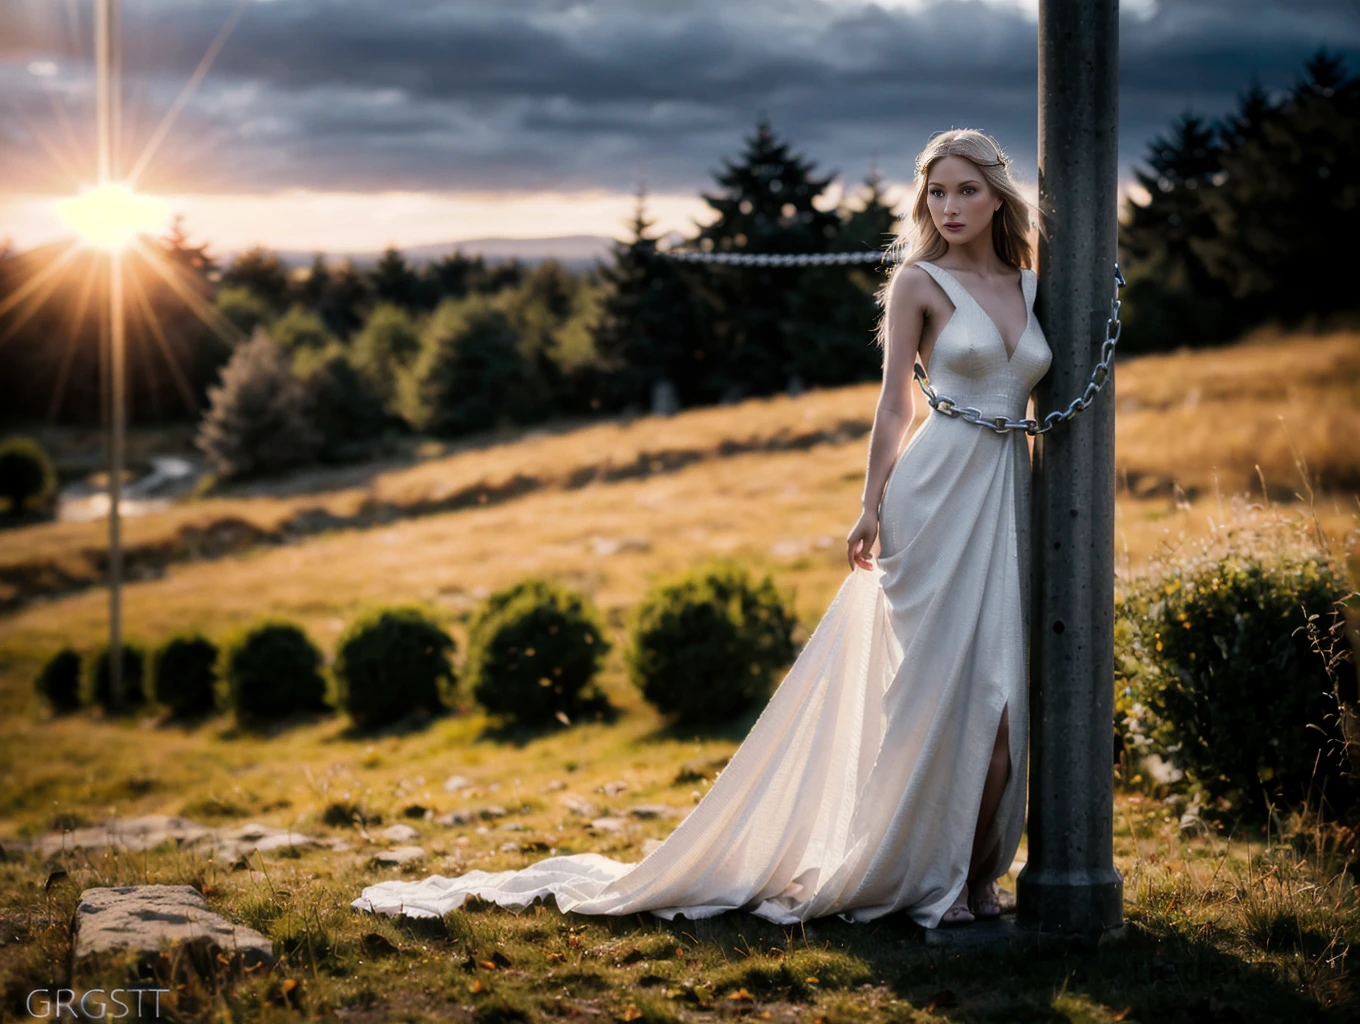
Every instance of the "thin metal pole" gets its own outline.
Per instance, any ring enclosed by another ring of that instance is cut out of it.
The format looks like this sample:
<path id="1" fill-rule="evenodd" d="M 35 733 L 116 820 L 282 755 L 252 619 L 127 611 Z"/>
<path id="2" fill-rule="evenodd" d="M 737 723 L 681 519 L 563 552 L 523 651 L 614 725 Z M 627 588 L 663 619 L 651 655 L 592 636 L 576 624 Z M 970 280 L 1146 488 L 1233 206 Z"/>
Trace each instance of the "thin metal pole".
<path id="1" fill-rule="evenodd" d="M 122 479 L 125 456 L 125 336 L 123 270 L 120 253 L 109 251 L 108 316 L 111 438 L 109 452 L 109 663 L 110 707 L 116 712 L 122 708 L 124 700 L 121 605 L 122 555 L 120 528 Z M 97 0 L 95 25 L 98 185 L 107 185 L 116 175 L 120 141 L 119 10 L 117 0 Z"/>
<path id="2" fill-rule="evenodd" d="M 1017 925 L 1022 928 L 1096 938 L 1122 925 L 1123 880 L 1113 863 L 1113 569 L 1115 381 L 1111 377 L 1092 406 L 1063 427 L 1035 438 L 1033 474 L 1030 645 L 1031 775 L 1027 863 L 1017 878 Z M 1036 305 L 1054 354 L 1051 370 L 1036 392 L 1040 414 L 1085 382 L 1099 356 L 1110 306 L 1112 268 L 1116 259 L 1117 201 L 1118 0 L 1041 0 L 1039 11 L 1039 203 L 1044 222 L 1039 243 L 1040 282 Z"/>

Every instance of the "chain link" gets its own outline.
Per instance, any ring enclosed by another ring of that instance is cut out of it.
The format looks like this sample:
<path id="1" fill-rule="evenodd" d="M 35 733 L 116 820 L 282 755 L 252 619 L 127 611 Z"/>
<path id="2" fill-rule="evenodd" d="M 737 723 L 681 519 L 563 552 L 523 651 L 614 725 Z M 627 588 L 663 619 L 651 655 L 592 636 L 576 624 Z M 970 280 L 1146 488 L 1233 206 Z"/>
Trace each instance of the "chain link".
<path id="1" fill-rule="evenodd" d="M 1029 435 L 1039 435 L 1072 418 L 1089 406 L 1106 382 L 1121 330 L 1119 289 L 1126 283 L 1116 260 L 1114 267 L 1115 287 L 1099 361 L 1092 371 L 1084 392 L 1069 403 L 1066 409 L 1051 411 L 1040 421 L 1030 417 L 1012 420 L 1004 416 L 988 416 L 972 406 L 960 406 L 953 400 L 935 391 L 923 366 L 918 361 L 914 366 L 914 375 L 933 410 L 1000 433 L 1023 429 Z M 880 250 L 861 252 L 806 254 L 723 253 L 658 251 L 657 255 L 684 262 L 755 266 L 802 266 L 890 261 L 895 258 Z"/>

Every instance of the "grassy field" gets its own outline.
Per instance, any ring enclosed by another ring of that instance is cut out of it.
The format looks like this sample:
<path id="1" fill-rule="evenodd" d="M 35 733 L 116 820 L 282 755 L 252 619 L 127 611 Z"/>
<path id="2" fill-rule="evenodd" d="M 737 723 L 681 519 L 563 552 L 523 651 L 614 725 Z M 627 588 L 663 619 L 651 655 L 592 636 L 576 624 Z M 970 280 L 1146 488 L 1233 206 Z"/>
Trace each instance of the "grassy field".
<path id="1" fill-rule="evenodd" d="M 215 978 L 191 980 L 175 995 L 182 1019 L 1226 1021 L 1351 1020 L 1360 1010 L 1348 948 L 1360 940 L 1355 880 L 1337 849 L 1347 837 L 1304 821 L 1288 837 L 1182 833 L 1173 808 L 1138 792 L 1121 792 L 1115 805 L 1116 858 L 1133 930 L 1118 947 L 1099 954 L 988 952 L 984 959 L 924 945 L 919 930 L 896 915 L 865 926 L 828 919 L 784 929 L 743 914 L 671 923 L 644 914 L 618 920 L 474 906 L 435 925 L 363 917 L 348 908 L 364 885 L 393 871 L 453 873 L 519 867 L 551 852 L 591 850 L 630 860 L 671 829 L 666 819 L 632 821 L 624 834 L 598 833 L 564 799 L 587 799 L 600 815 L 625 814 L 633 803 L 693 806 L 749 728 L 752 717 L 700 736 L 670 728 L 628 686 L 616 647 L 602 685 L 621 714 L 613 724 L 590 721 L 539 734 L 499 729 L 467 705 L 418 729 L 355 734 L 341 717 L 309 718 L 266 736 L 238 732 L 225 717 L 190 726 L 42 715 L 31 678 L 52 650 L 67 643 L 90 649 L 106 629 L 107 598 L 97 587 L 27 602 L 0 618 L 0 836 L 95 822 L 110 814 L 178 813 L 213 825 L 259 820 L 316 835 L 348 835 L 349 852 L 270 854 L 234 868 L 170 850 L 0 861 L 2 1015 L 23 1012 L 15 993 L 64 980 L 70 920 L 81 887 L 136 882 L 192 882 L 227 916 L 264 931 L 283 953 L 270 976 L 214 991 Z M 412 599 L 434 606 L 461 646 L 473 606 L 491 590 L 542 572 L 589 593 L 621 641 L 626 612 L 658 576 L 717 552 L 739 556 L 792 595 L 805 637 L 848 570 L 843 547 L 863 486 L 865 442 L 877 389 L 866 385 L 648 420 L 539 432 L 395 465 L 314 472 L 279 485 L 259 485 L 129 524 L 136 543 L 162 545 L 216 522 L 244 522 L 267 534 L 308 515 L 287 543 L 242 542 L 235 554 L 170 559 L 124 593 L 130 637 L 152 644 L 185 627 L 217 636 L 266 612 L 298 620 L 328 654 L 341 628 L 361 607 Z M 1219 352 L 1129 360 L 1119 366 L 1117 568 L 1121 576 L 1207 537 L 1222 540 L 1267 516 L 1321 531 L 1342 549 L 1360 579 L 1360 335 L 1289 339 L 1287 379 L 1274 368 L 1286 361 L 1270 338 Z M 46 524 L 0 534 L 0 566 L 65 565 L 75 580 L 94 569 L 102 534 L 99 524 Z M 406 870 L 371 865 L 373 824 L 409 821 L 428 857 Z M 487 825 L 435 826 L 410 806 L 476 813 L 490 803 L 511 812 Z M 361 807 L 370 827 L 326 825 L 332 806 Z M 444 792 L 453 773 L 472 779 L 472 789 Z"/>

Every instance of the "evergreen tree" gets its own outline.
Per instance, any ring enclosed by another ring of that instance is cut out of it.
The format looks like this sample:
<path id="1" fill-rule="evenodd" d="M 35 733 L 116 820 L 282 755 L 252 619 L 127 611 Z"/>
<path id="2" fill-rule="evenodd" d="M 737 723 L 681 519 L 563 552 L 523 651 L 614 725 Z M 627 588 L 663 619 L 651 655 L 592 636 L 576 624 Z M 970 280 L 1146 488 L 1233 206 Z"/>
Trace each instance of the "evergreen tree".
<path id="1" fill-rule="evenodd" d="M 398 378 L 413 361 L 420 348 L 420 340 L 413 321 L 406 311 L 394 304 L 382 304 L 375 308 L 353 341 L 353 355 L 354 365 L 369 386 L 381 399 L 389 410 L 396 411 L 398 399 Z"/>
<path id="2" fill-rule="evenodd" d="M 1128 284 L 1122 295 L 1124 330 L 1120 343 L 1130 351 L 1166 349 L 1182 344 L 1222 340 L 1228 303 L 1227 291 L 1205 268 L 1195 248 L 1217 231 L 1204 206 L 1204 195 L 1219 182 L 1223 156 L 1214 127 L 1187 110 L 1174 123 L 1169 134 L 1158 136 L 1149 144 L 1148 169 L 1134 168 L 1134 175 L 1150 197 L 1143 205 L 1130 201 L 1125 221 L 1120 227 L 1121 264 Z"/>
<path id="3" fill-rule="evenodd" d="M 1229 289 L 1244 318 L 1253 322 L 1269 315 L 1290 324 L 1355 306 L 1351 262 L 1332 254 L 1360 229 L 1360 193 L 1355 184 L 1355 169 L 1360 160 L 1360 77 L 1347 77 L 1342 60 L 1319 49 L 1305 65 L 1305 75 L 1277 108 L 1265 107 L 1257 99 L 1243 100 L 1244 111 L 1228 128 L 1237 143 L 1224 155 L 1222 185 L 1203 197 L 1206 215 L 1215 227 L 1195 248 L 1208 272 Z"/>
<path id="4" fill-rule="evenodd" d="M 287 269 L 275 253 L 261 246 L 256 246 L 237 256 L 221 276 L 221 284 L 226 287 L 239 286 L 249 288 L 268 304 L 275 314 L 281 314 L 289 303 L 290 288 Z"/>
<path id="5" fill-rule="evenodd" d="M 420 279 L 408 264 L 400 251 L 393 246 L 388 246 L 376 265 L 372 275 L 372 290 L 376 301 L 390 303 L 411 311 L 419 307 Z"/>
<path id="6" fill-rule="evenodd" d="M 816 266 L 802 273 L 790 300 L 791 369 L 797 380 L 805 385 L 835 386 L 880 377 L 882 354 L 872 340 L 877 309 L 875 294 L 882 282 L 883 264 L 866 264 Z M 897 218 L 884 193 L 882 177 L 874 166 L 866 177 L 856 208 L 842 206 L 836 211 L 843 224 L 830 248 L 835 251 L 850 252 L 883 251 L 896 232 Z"/>
<path id="7" fill-rule="evenodd" d="M 347 340 L 364 322 L 366 313 L 371 303 L 370 289 L 363 275 L 357 271 L 350 259 L 346 258 L 335 268 L 329 271 L 329 277 L 319 313 L 328 331 L 343 340 Z"/>
<path id="8" fill-rule="evenodd" d="M 317 251 L 314 256 L 312 265 L 306 277 L 302 279 L 296 290 L 296 300 L 311 310 L 320 312 L 329 289 L 331 281 L 329 269 L 323 254 Z"/>
<path id="9" fill-rule="evenodd" d="M 817 253 L 829 250 L 841 227 L 835 210 L 823 211 L 813 205 L 836 176 L 818 177 L 813 174 L 814 164 L 791 152 L 789 145 L 777 138 L 763 115 L 739 162 L 725 161 L 723 170 L 714 177 L 723 190 L 717 194 L 701 193 L 703 199 L 719 214 L 716 220 L 700 230 L 695 241 L 705 251 L 760 253 Z M 784 389 L 792 370 L 793 296 L 801 285 L 802 272 L 798 268 L 707 265 L 702 279 L 705 300 L 712 312 L 723 356 L 714 381 L 730 396 L 769 394 Z"/>
<path id="10" fill-rule="evenodd" d="M 612 244 L 612 263 L 598 267 L 605 293 L 593 335 L 601 378 L 595 398 L 606 409 L 629 407 L 644 410 L 651 408 L 653 388 L 667 381 L 683 404 L 704 398 L 704 380 L 714 359 L 707 332 L 700 328 L 701 310 L 680 265 L 657 255 L 657 238 L 647 235 L 654 222 L 646 216 L 646 186 L 639 181 L 630 240 Z"/>
<path id="11" fill-rule="evenodd" d="M 223 480 L 241 478 L 281 471 L 313 461 L 322 439 L 307 418 L 307 394 L 286 357 L 265 331 L 257 331 L 251 340 L 237 347 L 221 374 L 221 385 L 209 390 L 210 405 L 203 417 L 195 443 L 205 454 L 214 472 Z"/>

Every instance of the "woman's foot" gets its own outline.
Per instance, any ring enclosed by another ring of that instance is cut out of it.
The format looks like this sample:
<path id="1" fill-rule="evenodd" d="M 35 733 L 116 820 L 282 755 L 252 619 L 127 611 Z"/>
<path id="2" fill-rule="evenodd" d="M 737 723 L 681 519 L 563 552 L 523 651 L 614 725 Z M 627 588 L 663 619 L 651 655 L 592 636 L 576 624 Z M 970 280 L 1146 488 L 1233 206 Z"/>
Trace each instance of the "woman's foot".
<path id="1" fill-rule="evenodd" d="M 974 920 L 974 914 L 969 908 L 969 886 L 965 883 L 961 890 L 957 899 L 944 913 L 940 921 L 941 925 L 953 925 L 967 923 Z"/>
<path id="2" fill-rule="evenodd" d="M 1000 917 L 1001 909 L 996 881 L 992 880 L 982 884 L 969 886 L 971 911 L 974 917 L 986 919 Z"/>

